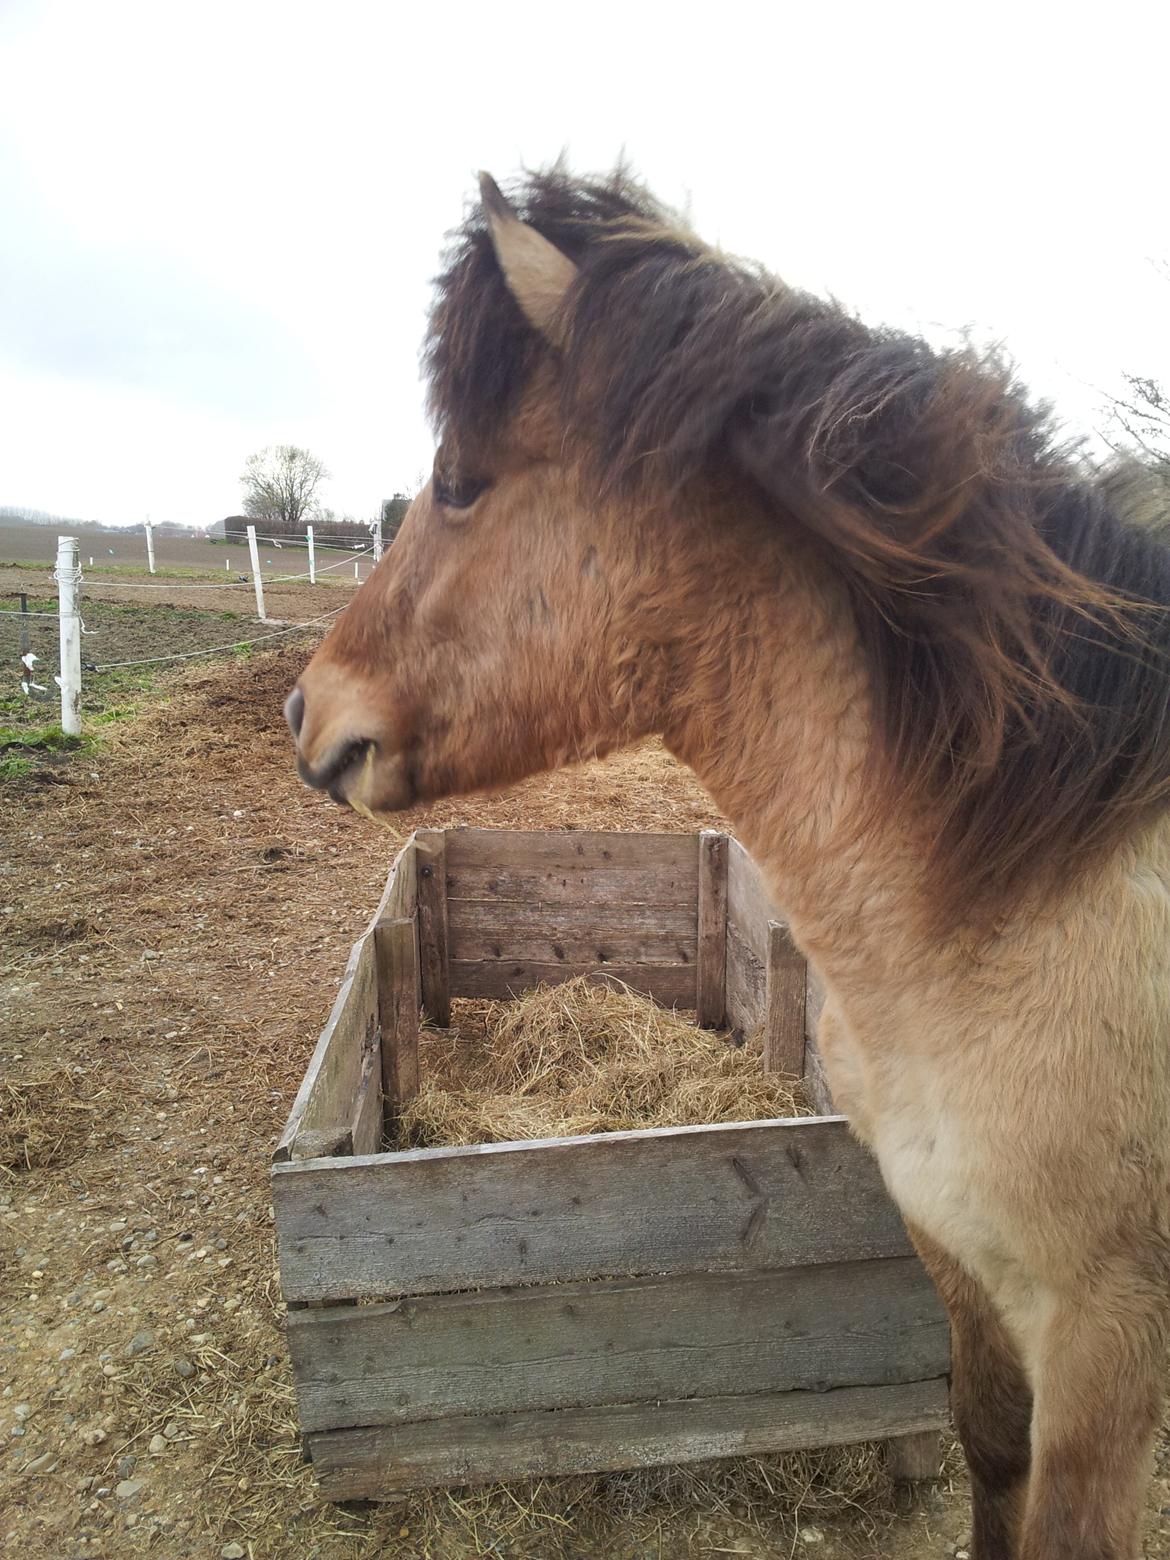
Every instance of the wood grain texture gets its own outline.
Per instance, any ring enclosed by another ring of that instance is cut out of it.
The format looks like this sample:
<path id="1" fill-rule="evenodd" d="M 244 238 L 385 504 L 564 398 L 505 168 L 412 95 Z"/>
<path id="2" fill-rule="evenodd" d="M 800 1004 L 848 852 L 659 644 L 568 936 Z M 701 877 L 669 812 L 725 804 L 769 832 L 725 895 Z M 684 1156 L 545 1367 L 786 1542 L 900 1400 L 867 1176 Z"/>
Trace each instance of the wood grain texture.
<path id="1" fill-rule="evenodd" d="M 767 1008 L 766 962 L 754 953 L 730 919 L 727 928 L 726 961 L 726 1021 L 732 1027 L 748 1034 L 764 1024 Z"/>
<path id="2" fill-rule="evenodd" d="M 419 971 L 421 1005 L 432 1021 L 443 1028 L 450 1024 L 449 946 L 445 836 L 442 830 L 416 830 L 415 837 L 417 868 Z"/>
<path id="3" fill-rule="evenodd" d="M 540 984 L 556 984 L 584 975 L 600 979 L 610 978 L 621 981 L 665 1006 L 693 1009 L 695 1002 L 695 964 L 615 964 L 542 962 L 533 960 L 452 960 L 450 967 L 452 995 L 504 999 L 518 996 Z"/>
<path id="4" fill-rule="evenodd" d="M 480 901 L 545 905 L 585 906 L 619 904 L 694 910 L 696 899 L 696 865 L 628 867 L 622 866 L 588 867 L 562 865 L 526 868 L 464 865 L 454 871 L 448 866 L 448 902 Z"/>
<path id="5" fill-rule="evenodd" d="M 380 903 L 365 931 L 352 948 L 335 1002 L 314 1050 L 273 1157 L 273 1163 L 284 1163 L 296 1158 L 322 1156 L 341 1150 L 352 1122 L 362 1065 L 362 1055 L 375 1041 L 368 1025 L 369 1010 L 364 1016 L 356 1011 L 369 1002 L 369 982 L 373 977 L 373 955 L 369 943 L 372 929 L 384 915 L 413 915 L 416 903 L 415 848 L 412 836 L 400 850 L 391 867 Z M 355 1023 L 363 1039 L 356 1056 L 352 1038 Z M 363 972 L 355 990 L 360 965 Z M 305 1133 L 298 1146 L 298 1134 Z M 358 1005 L 350 1012 L 351 1001 Z"/>
<path id="6" fill-rule="evenodd" d="M 728 848 L 728 921 L 760 964 L 766 964 L 768 949 L 768 922 L 784 919 L 771 900 L 756 863 L 737 840 L 730 838 Z"/>
<path id="7" fill-rule="evenodd" d="M 938 1429 L 929 1429 L 891 1439 L 887 1446 L 887 1465 L 891 1478 L 900 1483 L 911 1483 L 934 1479 L 940 1476 L 943 1450 Z"/>
<path id="8" fill-rule="evenodd" d="M 737 1273 L 698 1273 L 417 1297 L 395 1303 L 290 1312 L 287 1330 L 302 1427 L 308 1431 L 424 1420 L 462 1414 L 517 1412 L 621 1402 L 894 1384 L 944 1375 L 949 1365 L 948 1330 L 933 1284 L 915 1257 Z"/>
<path id="9" fill-rule="evenodd" d="M 417 852 L 413 834 L 400 851 L 392 866 L 382 898 L 370 922 L 371 929 L 379 920 L 408 918 L 414 915 L 417 908 Z"/>
<path id="10" fill-rule="evenodd" d="M 851 1136 L 843 1119 L 834 1118 L 659 1129 L 532 1142 L 416 1150 L 364 1159 L 339 1159 L 275 1167 L 272 1190 L 278 1231 L 283 1292 L 288 1300 L 382 1297 L 509 1284 L 548 1283 L 609 1275 L 770 1268 L 906 1255 L 913 1250 L 872 1158 Z"/>
<path id="11" fill-rule="evenodd" d="M 696 1016 L 698 1025 L 709 1028 L 722 1028 L 726 1010 L 727 897 L 727 867 L 728 837 L 722 832 L 704 830 L 699 835 L 697 938 Z"/>
<path id="12" fill-rule="evenodd" d="M 464 870 L 471 867 L 531 871 L 572 876 L 599 870 L 666 871 L 689 883 L 692 900 L 696 891 L 698 867 L 693 834 L 671 834 L 576 831 L 535 831 L 479 829 L 447 829 L 448 876 L 458 883 Z"/>
<path id="13" fill-rule="evenodd" d="M 381 1079 L 381 1059 L 380 1046 L 368 1051 L 364 1061 L 346 1146 L 341 1151 L 359 1155 L 377 1154 L 381 1148 L 383 1132 L 383 1105 Z"/>
<path id="14" fill-rule="evenodd" d="M 378 1044 L 377 987 L 372 939 L 365 935 L 355 944 L 327 1024 L 322 1032 L 274 1156 L 275 1163 L 347 1152 L 364 1062 Z"/>
<path id="15" fill-rule="evenodd" d="M 419 984 L 416 924 L 414 919 L 399 918 L 380 921 L 374 929 L 372 943 L 376 951 L 377 996 L 381 1033 L 381 1088 L 387 1124 L 406 1102 L 419 1091 Z"/>
<path id="16" fill-rule="evenodd" d="M 817 1030 L 825 999 L 824 987 L 810 965 L 807 971 L 805 1017 L 805 1045 L 804 1088 L 809 1104 L 820 1114 L 831 1115 L 836 1112 L 817 1039 Z"/>
<path id="17" fill-rule="evenodd" d="M 844 1444 L 905 1433 L 944 1429 L 949 1420 L 946 1380 L 932 1379 L 890 1386 L 845 1388 L 829 1392 L 765 1393 L 510 1414 L 452 1417 L 423 1423 L 315 1433 L 306 1438 L 322 1494 L 330 1500 L 377 1499 L 415 1488 L 615 1470 Z"/>
<path id="18" fill-rule="evenodd" d="M 786 927 L 775 921 L 768 923 L 768 954 L 763 1052 L 763 1070 L 801 1079 L 805 1071 L 805 1011 L 807 972 L 806 961 L 796 948 Z"/>
<path id="19" fill-rule="evenodd" d="M 451 958 L 463 962 L 510 959 L 522 962 L 624 964 L 697 965 L 696 907 L 682 908 L 622 904 L 569 906 L 473 901 L 453 901 L 450 918 Z"/>

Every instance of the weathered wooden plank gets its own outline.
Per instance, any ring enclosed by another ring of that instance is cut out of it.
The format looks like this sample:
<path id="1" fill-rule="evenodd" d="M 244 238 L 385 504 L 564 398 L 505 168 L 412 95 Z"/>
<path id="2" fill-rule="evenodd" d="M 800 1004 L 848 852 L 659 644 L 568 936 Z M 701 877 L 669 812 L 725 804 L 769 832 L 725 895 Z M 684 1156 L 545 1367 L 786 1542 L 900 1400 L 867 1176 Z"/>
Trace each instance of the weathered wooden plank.
<path id="1" fill-rule="evenodd" d="M 313 1433 L 307 1439 L 321 1493 L 329 1500 L 376 1499 L 414 1488 L 607 1471 L 847 1444 L 911 1432 L 943 1429 L 948 1423 L 947 1381 L 937 1378 L 888 1386 L 843 1388 L 829 1392 L 768 1393 L 509 1414 L 443 1418 L 429 1422 Z"/>
<path id="2" fill-rule="evenodd" d="M 401 1295 L 519 1283 L 547 1283 L 606 1275 L 771 1268 L 904 1255 L 913 1250 L 875 1163 L 838 1118 L 656 1129 L 567 1139 L 407 1151 L 374 1159 L 339 1159 L 274 1168 L 273 1189 L 284 1296 L 289 1300 Z"/>
<path id="3" fill-rule="evenodd" d="M 423 1008 L 435 1024 L 445 1028 L 450 1022 L 450 999 L 446 860 L 445 839 L 443 830 L 417 830 L 414 837 L 417 855 L 419 973 Z"/>
<path id="4" fill-rule="evenodd" d="M 730 839 L 728 850 L 728 920 L 761 965 L 766 964 L 768 951 L 768 922 L 784 919 L 772 902 L 758 867 L 746 850 L 736 839 Z"/>
<path id="5" fill-rule="evenodd" d="M 546 962 L 531 960 L 451 960 L 450 970 L 452 995 L 504 999 L 517 996 L 541 983 L 557 984 L 582 975 L 620 980 L 668 1007 L 694 1008 L 695 999 L 695 964 L 615 964 Z"/>
<path id="6" fill-rule="evenodd" d="M 720 1028 L 724 1023 L 726 1008 L 727 890 L 727 865 L 728 837 L 721 832 L 705 830 L 700 833 L 697 908 L 697 960 L 696 995 L 697 1023 L 703 1027 Z"/>
<path id="7" fill-rule="evenodd" d="M 786 927 L 772 920 L 768 925 L 769 941 L 766 1006 L 763 1046 L 763 1070 L 802 1079 L 805 1069 L 805 1007 L 807 968 L 805 959 L 797 950 Z"/>
<path id="8" fill-rule="evenodd" d="M 371 927 L 384 919 L 401 919 L 413 916 L 417 907 L 417 852 L 413 834 L 400 851 L 394 862 L 380 903 L 370 923 Z"/>
<path id="9" fill-rule="evenodd" d="M 351 1121 L 350 1107 L 355 1104 L 363 1059 L 353 1051 L 349 1002 L 366 1003 L 369 988 L 363 983 L 373 975 L 372 952 L 364 951 L 374 925 L 385 915 L 412 915 L 416 901 L 414 837 L 401 848 L 391 867 L 381 901 L 365 931 L 352 948 L 335 1002 L 314 1051 L 272 1159 L 274 1163 L 288 1162 L 291 1158 L 326 1154 L 341 1148 Z M 309 1129 L 318 1135 L 313 1139 L 306 1138 L 294 1154 L 294 1144 L 305 1123 L 306 1111 L 316 1120 L 309 1123 Z M 368 958 L 370 963 L 355 994 L 353 983 L 359 967 Z M 326 1094 L 332 1098 L 336 1113 L 322 1122 L 322 1116 L 329 1116 L 324 1101 Z M 363 1050 L 368 1049 L 374 1037 L 363 1031 Z"/>
<path id="10" fill-rule="evenodd" d="M 751 1033 L 763 1024 L 767 1009 L 766 966 L 748 946 L 733 923 L 729 920 L 727 929 L 726 976 L 726 1020 L 729 1025 L 746 1033 Z"/>
<path id="11" fill-rule="evenodd" d="M 458 881 L 466 868 L 495 868 L 570 875 L 601 869 L 664 871 L 689 878 L 692 899 L 696 891 L 698 866 L 692 834 L 470 829 L 446 830 L 448 875 Z"/>
<path id="12" fill-rule="evenodd" d="M 541 905 L 649 905 L 680 909 L 694 909 L 697 884 L 695 863 L 683 866 L 609 867 L 534 869 L 465 865 L 454 871 L 448 866 L 448 902 L 484 900 Z"/>
<path id="13" fill-rule="evenodd" d="M 916 1257 L 736 1273 L 699 1273 L 418 1297 L 394 1303 L 290 1312 L 287 1331 L 302 1427 L 308 1431 L 432 1419 L 454 1414 L 519 1412 L 606 1403 L 893 1384 L 943 1375 L 949 1364 L 949 1337 L 944 1313 L 931 1281 Z"/>
<path id="14" fill-rule="evenodd" d="M 404 1103 L 417 1093 L 419 1084 L 419 1018 L 418 957 L 415 922 L 411 918 L 380 921 L 374 929 L 372 942 L 376 950 L 377 976 L 377 996 L 381 1030 L 382 1097 L 387 1118 L 391 1119 Z"/>
<path id="15" fill-rule="evenodd" d="M 684 909 L 621 904 L 580 906 L 511 904 L 502 902 L 454 901 L 450 907 L 450 952 L 452 960 L 469 961 L 512 959 L 522 962 L 584 964 L 697 964 L 697 923 L 695 906 Z"/>
<path id="16" fill-rule="evenodd" d="M 887 1468 L 892 1479 L 899 1483 L 919 1482 L 939 1478 L 943 1454 L 939 1431 L 943 1425 L 890 1439 L 887 1446 Z"/>
<path id="17" fill-rule="evenodd" d="M 805 1013 L 805 1036 L 804 1091 L 809 1104 L 820 1114 L 831 1115 L 836 1112 L 822 1057 L 817 1041 L 817 1032 L 825 1000 L 824 987 L 810 965 L 807 974 Z"/>
<path id="18" fill-rule="evenodd" d="M 370 1155 L 378 1153 L 381 1147 L 383 1130 L 383 1111 L 380 1048 L 369 1050 L 365 1058 L 348 1137 L 348 1152 L 360 1155 Z"/>
<path id="19" fill-rule="evenodd" d="M 327 1024 L 322 1032 L 274 1156 L 276 1163 L 345 1151 L 356 1105 L 364 1061 L 378 1043 L 376 976 L 372 940 L 365 935 L 355 944 Z"/>

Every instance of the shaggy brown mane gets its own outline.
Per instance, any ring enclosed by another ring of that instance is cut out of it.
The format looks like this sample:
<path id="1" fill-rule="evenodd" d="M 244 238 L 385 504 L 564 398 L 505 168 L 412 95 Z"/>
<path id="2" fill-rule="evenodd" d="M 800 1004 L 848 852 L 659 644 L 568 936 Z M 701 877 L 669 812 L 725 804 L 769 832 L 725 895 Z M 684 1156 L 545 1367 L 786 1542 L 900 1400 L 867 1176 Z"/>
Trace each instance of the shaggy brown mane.
<path id="1" fill-rule="evenodd" d="M 1170 618 L 1160 609 L 1170 603 L 1170 551 L 1149 529 L 1126 525 L 1056 447 L 1045 415 L 1029 406 L 1002 362 L 970 350 L 938 351 L 905 333 L 867 328 L 839 307 L 788 288 L 763 272 L 706 247 L 621 171 L 604 181 L 577 180 L 558 168 L 531 176 L 511 197 L 520 215 L 578 264 L 579 276 L 567 302 L 560 370 L 564 418 L 582 436 L 601 486 L 669 490 L 732 465 L 773 503 L 778 523 L 799 525 L 824 546 L 849 588 L 875 691 L 883 749 L 893 784 L 925 797 L 938 819 L 937 864 L 952 892 L 968 902 L 1041 868 L 1072 869 L 1149 818 L 1170 800 Z M 549 348 L 524 319 L 499 271 L 482 214 L 477 208 L 456 236 L 438 290 L 426 352 L 431 410 L 441 432 L 461 451 L 489 449 Z"/>

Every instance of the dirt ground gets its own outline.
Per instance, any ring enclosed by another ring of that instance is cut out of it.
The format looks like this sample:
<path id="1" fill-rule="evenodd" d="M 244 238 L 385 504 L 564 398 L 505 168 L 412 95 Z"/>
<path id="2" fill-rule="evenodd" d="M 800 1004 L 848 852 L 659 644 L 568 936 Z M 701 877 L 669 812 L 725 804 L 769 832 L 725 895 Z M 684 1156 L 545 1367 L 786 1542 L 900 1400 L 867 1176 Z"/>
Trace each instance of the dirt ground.
<path id="1" fill-rule="evenodd" d="M 167 676 L 83 753 L 50 756 L 2 794 L 0 869 L 0 1377 L 0 1548 L 36 1560 L 153 1555 L 168 1560 L 364 1560 L 368 1557 L 571 1556 L 661 1560 L 717 1555 L 929 1558 L 962 1554 L 969 1514 L 957 1458 L 948 1456 L 945 1476 L 901 1510 L 877 1457 L 808 1459 L 799 1498 L 779 1497 L 766 1459 L 747 1468 L 553 1481 L 505 1490 L 445 1492 L 396 1505 L 332 1507 L 320 1501 L 301 1454 L 282 1326 L 267 1176 L 269 1155 L 337 986 L 349 947 L 376 903 L 395 843 L 392 835 L 298 786 L 278 708 L 308 648 L 300 635 L 240 662 L 209 659 Z M 448 823 L 694 829 L 718 821 L 691 776 L 653 745 L 604 764 L 536 780 L 495 798 L 445 804 L 398 820 L 398 828 Z M 1170 1560 L 1170 1496 L 1164 1455 L 1150 1510 L 1149 1560 Z"/>

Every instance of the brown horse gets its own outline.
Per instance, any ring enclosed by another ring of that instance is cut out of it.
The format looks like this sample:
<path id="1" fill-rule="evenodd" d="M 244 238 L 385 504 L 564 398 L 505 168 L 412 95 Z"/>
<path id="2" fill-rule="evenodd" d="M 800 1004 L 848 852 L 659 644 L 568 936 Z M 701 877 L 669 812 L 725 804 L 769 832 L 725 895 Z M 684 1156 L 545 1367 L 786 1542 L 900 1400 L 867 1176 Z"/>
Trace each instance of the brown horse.
<path id="1" fill-rule="evenodd" d="M 579 182 L 559 168 L 526 180 L 510 204 L 493 183 L 456 237 L 439 285 L 426 354 L 440 443 L 433 473 L 393 547 L 304 672 L 286 707 L 307 782 L 383 810 L 504 783 L 656 734 L 694 769 L 759 861 L 828 993 L 819 1037 L 835 1098 L 874 1153 L 948 1305 L 953 1327 L 953 1409 L 971 1468 L 977 1560 L 1134 1560 L 1170 1318 L 1170 823 L 1170 554 L 1152 534 L 1121 523 L 995 362 L 880 330 L 705 246 L 626 176 Z"/>

